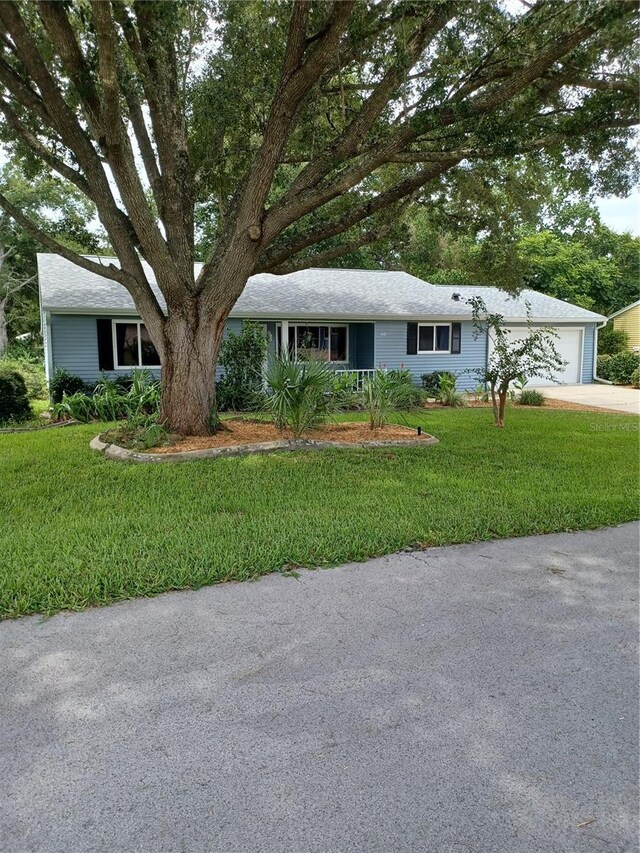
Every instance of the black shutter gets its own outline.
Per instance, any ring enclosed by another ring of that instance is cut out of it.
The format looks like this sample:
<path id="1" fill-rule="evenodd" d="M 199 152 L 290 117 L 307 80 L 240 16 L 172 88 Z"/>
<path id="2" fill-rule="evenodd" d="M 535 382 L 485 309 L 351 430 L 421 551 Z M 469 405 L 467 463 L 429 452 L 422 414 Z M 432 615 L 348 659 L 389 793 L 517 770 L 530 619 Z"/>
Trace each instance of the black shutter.
<path id="1" fill-rule="evenodd" d="M 461 351 L 461 323 L 452 323 L 451 330 L 451 354 L 459 354 Z"/>
<path id="2" fill-rule="evenodd" d="M 417 354 L 418 323 L 407 323 L 407 355 L 412 355 Z"/>
<path id="3" fill-rule="evenodd" d="M 110 371 L 114 369 L 114 360 L 112 330 L 112 321 L 109 319 L 97 319 L 97 331 L 98 357 L 99 369 L 102 371 Z"/>

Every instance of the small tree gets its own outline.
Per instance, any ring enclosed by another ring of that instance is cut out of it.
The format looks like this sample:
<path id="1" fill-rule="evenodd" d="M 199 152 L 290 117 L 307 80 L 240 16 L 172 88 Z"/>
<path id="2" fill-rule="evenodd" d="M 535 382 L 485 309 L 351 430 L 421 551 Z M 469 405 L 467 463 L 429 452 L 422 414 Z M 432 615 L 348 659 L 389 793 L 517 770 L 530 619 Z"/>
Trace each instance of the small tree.
<path id="1" fill-rule="evenodd" d="M 474 337 L 486 334 L 493 345 L 493 349 L 488 358 L 486 368 L 475 372 L 488 386 L 490 391 L 496 427 L 504 427 L 506 403 L 510 384 L 517 379 L 528 379 L 537 375 L 556 382 L 555 372 L 563 369 L 566 364 L 555 347 L 554 340 L 557 336 L 555 329 L 548 327 L 541 328 L 532 326 L 530 307 L 527 303 L 527 317 L 528 335 L 523 338 L 513 339 L 509 337 L 510 330 L 506 327 L 503 315 L 496 313 L 489 313 L 481 297 L 474 297 L 467 301 L 473 311 Z"/>

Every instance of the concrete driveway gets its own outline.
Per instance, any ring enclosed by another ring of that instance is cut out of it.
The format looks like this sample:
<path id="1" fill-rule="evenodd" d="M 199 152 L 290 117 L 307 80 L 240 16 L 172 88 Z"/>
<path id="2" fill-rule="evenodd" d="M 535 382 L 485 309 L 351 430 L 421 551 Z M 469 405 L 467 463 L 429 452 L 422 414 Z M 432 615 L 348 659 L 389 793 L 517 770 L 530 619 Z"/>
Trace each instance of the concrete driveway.
<path id="1" fill-rule="evenodd" d="M 2 663 L 1 691 L 0 844 L 3 851 L 145 851 L 232 853 L 460 852 L 636 851 L 637 834 L 638 680 L 636 648 L 638 525 L 632 524 L 609 530 L 484 543 L 401 554 L 340 568 L 178 593 L 50 619 L 31 618 L 0 624 Z"/>
<path id="2" fill-rule="evenodd" d="M 592 384 L 552 386 L 541 388 L 543 393 L 550 398 L 633 414 L 640 414 L 640 391 L 632 388 L 599 384 Z"/>

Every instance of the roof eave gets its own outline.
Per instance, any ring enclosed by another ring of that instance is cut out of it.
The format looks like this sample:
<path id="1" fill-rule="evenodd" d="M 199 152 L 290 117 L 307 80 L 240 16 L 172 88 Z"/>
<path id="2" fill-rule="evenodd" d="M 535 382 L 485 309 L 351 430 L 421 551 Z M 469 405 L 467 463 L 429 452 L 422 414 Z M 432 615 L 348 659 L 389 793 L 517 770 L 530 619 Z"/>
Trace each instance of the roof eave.
<path id="1" fill-rule="evenodd" d="M 232 311 L 229 316 L 233 319 L 250 319 L 277 322 L 284 320 L 290 321 L 307 320 L 334 322 L 381 322 L 385 321 L 428 322 L 439 321 L 444 322 L 469 321 L 473 318 L 471 314 L 441 314 L 435 313 L 413 314 L 326 314 L 314 312 L 306 312 L 286 313 L 280 312 Z M 83 308 L 59 306 L 43 304 L 41 311 L 53 314 L 64 314 L 100 316 L 123 316 L 138 317 L 135 307 L 128 308 L 90 307 Z M 541 317 L 531 317 L 530 322 L 537 324 L 597 323 L 607 320 L 605 316 L 591 313 L 587 316 Z M 527 320 L 526 316 L 504 316 L 504 323 L 526 324 Z"/>

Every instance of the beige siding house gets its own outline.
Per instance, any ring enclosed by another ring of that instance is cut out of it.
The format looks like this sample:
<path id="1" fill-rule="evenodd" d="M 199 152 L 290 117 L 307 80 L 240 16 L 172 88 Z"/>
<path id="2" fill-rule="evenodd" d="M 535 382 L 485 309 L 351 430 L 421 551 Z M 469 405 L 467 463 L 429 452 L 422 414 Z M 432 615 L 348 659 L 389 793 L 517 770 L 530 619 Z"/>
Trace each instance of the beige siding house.
<path id="1" fill-rule="evenodd" d="M 628 337 L 628 349 L 635 351 L 640 351 L 640 300 L 612 314 L 608 319 L 613 321 L 613 325 L 616 330 L 620 330 L 626 332 Z"/>

